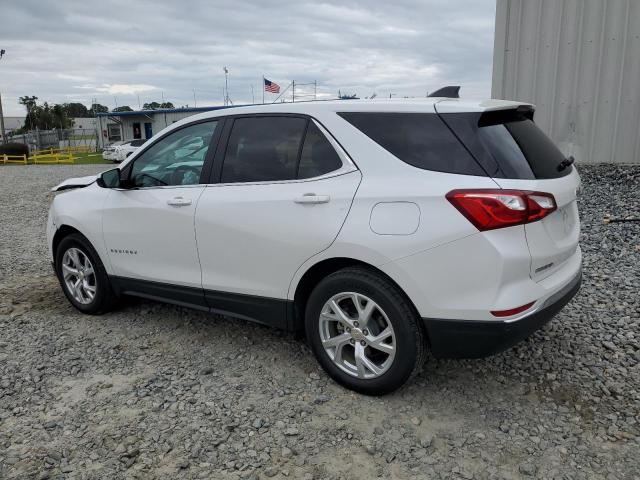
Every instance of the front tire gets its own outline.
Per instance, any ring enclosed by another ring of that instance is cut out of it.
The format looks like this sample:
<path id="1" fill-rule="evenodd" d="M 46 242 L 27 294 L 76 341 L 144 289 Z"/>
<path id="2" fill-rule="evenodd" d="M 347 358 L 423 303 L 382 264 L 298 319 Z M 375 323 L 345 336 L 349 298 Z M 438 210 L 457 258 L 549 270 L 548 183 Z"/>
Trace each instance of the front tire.
<path id="1" fill-rule="evenodd" d="M 113 291 L 106 271 L 97 253 L 89 241 L 82 235 L 75 233 L 62 238 L 57 248 L 55 259 L 55 270 L 64 293 L 71 304 L 80 311 L 87 314 L 100 314 L 110 310 L 115 306 L 117 299 Z"/>
<path id="2" fill-rule="evenodd" d="M 426 344 L 424 332 L 414 308 L 401 290 L 386 278 L 370 269 L 353 267 L 333 273 L 320 282 L 310 295 L 305 312 L 305 325 L 308 342 L 322 367 L 337 382 L 350 389 L 369 395 L 381 395 L 389 393 L 399 388 L 420 369 L 426 356 Z"/>

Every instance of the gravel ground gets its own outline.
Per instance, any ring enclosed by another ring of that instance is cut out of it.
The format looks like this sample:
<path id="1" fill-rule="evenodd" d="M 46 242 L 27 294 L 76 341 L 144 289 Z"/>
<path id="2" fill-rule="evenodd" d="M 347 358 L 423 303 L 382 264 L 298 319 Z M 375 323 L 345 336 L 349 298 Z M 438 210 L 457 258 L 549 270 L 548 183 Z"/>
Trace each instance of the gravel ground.
<path id="1" fill-rule="evenodd" d="M 0 166 L 0 478 L 301 478 L 305 479 L 376 478 L 478 478 L 640 479 L 640 269 L 640 223 L 603 223 L 603 217 L 640 217 L 640 167 L 582 166 L 583 188 L 580 205 L 583 222 L 584 284 L 578 296 L 547 327 L 508 352 L 481 361 L 430 361 L 414 382 L 393 395 L 381 398 L 362 397 L 336 385 L 320 370 L 305 344 L 293 336 L 251 324 L 152 302 L 133 302 L 120 311 L 99 317 L 83 316 L 69 306 L 51 272 L 44 241 L 44 225 L 50 197 L 48 189 L 64 178 L 106 170 L 106 166 Z"/>

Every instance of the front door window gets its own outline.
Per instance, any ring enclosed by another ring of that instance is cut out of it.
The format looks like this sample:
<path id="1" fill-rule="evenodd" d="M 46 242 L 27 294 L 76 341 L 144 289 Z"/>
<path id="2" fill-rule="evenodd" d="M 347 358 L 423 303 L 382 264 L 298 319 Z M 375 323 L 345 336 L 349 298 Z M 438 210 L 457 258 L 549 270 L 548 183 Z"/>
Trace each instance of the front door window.
<path id="1" fill-rule="evenodd" d="M 131 181 L 135 187 L 145 187 L 179 185 L 191 185 L 200 183 L 200 174 L 218 121 L 210 121 L 181 128 L 158 141 L 140 155 L 134 162 L 131 173 Z"/>

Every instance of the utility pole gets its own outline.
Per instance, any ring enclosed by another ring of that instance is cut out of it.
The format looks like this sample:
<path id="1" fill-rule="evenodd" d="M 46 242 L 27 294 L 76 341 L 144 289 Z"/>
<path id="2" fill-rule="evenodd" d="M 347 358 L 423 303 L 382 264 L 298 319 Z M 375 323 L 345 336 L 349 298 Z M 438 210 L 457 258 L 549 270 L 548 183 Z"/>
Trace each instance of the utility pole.
<path id="1" fill-rule="evenodd" d="M 0 135 L 2 139 L 2 144 L 6 143 L 6 137 L 4 121 L 2 105 L 1 92 L 0 95 Z"/>
<path id="2" fill-rule="evenodd" d="M 228 85 L 228 68 L 224 65 L 223 69 L 225 76 L 225 90 L 224 105 L 227 106 L 229 102 Z"/>
<path id="3" fill-rule="evenodd" d="M 0 95 L 0 134 L 2 141 L 3 145 L 6 141 L 6 136 L 5 129 L 3 112 L 2 107 L 2 103 L 1 92 Z M 0 51 L 0 59 L 3 59 L 2 58 L 6 52 L 3 48 Z"/>
<path id="4" fill-rule="evenodd" d="M 295 80 L 293 80 L 292 83 L 292 101 L 294 104 L 295 100 Z"/>

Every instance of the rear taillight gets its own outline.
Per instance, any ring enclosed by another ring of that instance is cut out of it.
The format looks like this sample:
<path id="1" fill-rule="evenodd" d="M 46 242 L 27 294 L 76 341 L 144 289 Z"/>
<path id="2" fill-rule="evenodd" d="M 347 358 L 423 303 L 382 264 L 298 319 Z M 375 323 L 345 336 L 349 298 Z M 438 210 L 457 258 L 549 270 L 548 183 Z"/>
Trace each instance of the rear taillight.
<path id="1" fill-rule="evenodd" d="M 481 231 L 496 229 L 538 221 L 556 210 L 557 206 L 553 195 L 549 193 L 517 190 L 483 189 L 462 189 L 449 192 L 446 197 L 453 206 L 459 211 L 477 228 Z"/>

